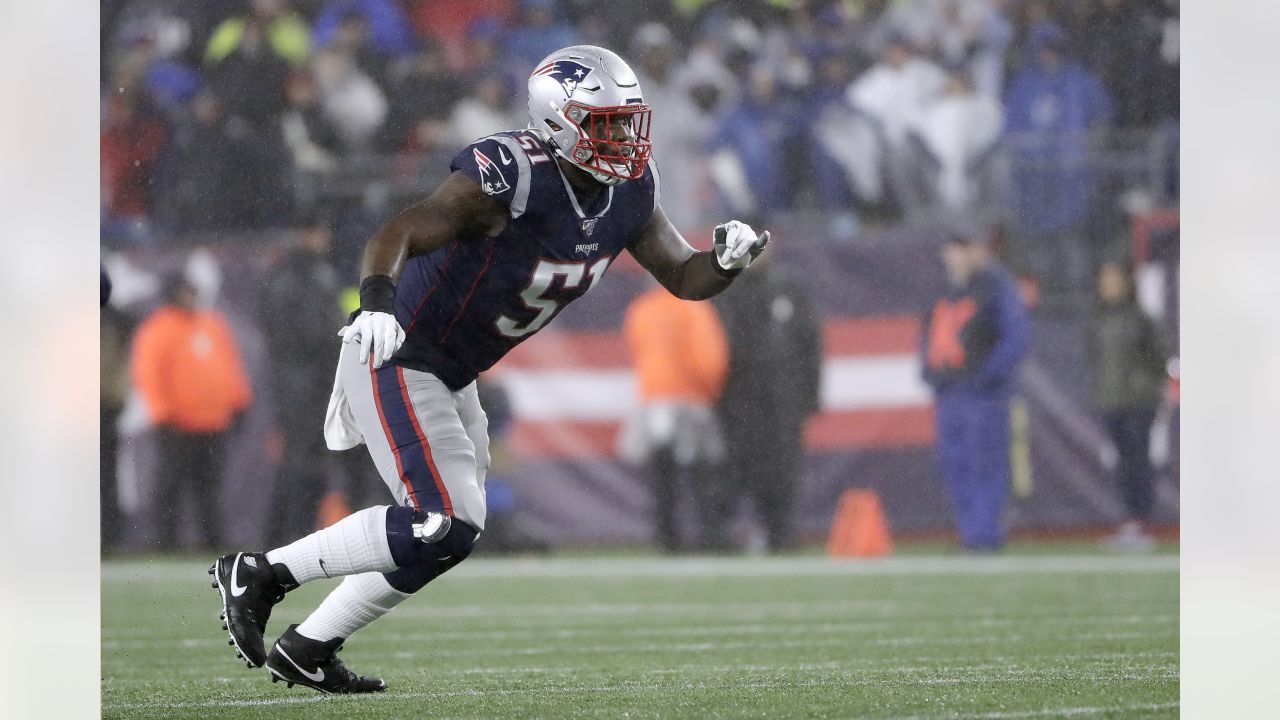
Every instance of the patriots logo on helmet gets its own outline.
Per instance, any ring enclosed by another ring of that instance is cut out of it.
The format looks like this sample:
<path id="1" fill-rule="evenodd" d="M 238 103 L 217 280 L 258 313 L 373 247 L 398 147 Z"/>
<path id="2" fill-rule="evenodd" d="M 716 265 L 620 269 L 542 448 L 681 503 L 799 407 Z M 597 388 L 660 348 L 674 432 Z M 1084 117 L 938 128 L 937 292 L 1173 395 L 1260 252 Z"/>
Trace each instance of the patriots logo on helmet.
<path id="1" fill-rule="evenodd" d="M 573 92 L 586 78 L 592 72 L 592 68 L 571 60 L 558 60 L 547 64 L 535 70 L 532 76 L 537 77 L 547 76 L 559 82 L 568 97 L 572 96 Z"/>
<path id="2" fill-rule="evenodd" d="M 473 148 L 473 155 L 481 176 L 481 186 L 484 192 L 489 195 L 498 195 L 511 189 L 498 165 L 477 148 Z"/>

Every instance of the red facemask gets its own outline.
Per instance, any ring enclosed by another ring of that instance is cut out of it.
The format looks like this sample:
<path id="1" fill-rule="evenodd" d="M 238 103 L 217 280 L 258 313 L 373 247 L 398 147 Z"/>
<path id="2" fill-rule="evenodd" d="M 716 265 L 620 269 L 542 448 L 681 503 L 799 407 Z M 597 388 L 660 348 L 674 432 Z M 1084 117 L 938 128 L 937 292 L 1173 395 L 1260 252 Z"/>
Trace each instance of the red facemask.
<path id="1" fill-rule="evenodd" d="M 571 151 L 573 159 L 599 173 L 628 180 L 638 179 L 644 175 L 651 153 L 649 134 L 652 109 L 644 104 L 604 107 L 592 107 L 573 102 L 564 109 L 568 117 L 580 123 L 581 134 L 578 142 Z"/>

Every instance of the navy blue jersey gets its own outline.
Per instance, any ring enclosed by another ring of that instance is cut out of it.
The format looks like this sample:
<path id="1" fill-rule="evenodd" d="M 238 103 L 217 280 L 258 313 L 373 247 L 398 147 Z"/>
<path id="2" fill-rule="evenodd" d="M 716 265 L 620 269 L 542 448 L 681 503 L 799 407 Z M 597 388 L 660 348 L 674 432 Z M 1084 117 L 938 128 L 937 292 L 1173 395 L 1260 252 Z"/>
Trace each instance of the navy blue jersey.
<path id="1" fill-rule="evenodd" d="M 450 168 L 475 180 L 487 194 L 508 209 L 510 217 L 503 231 L 494 237 L 460 237 L 429 254 L 412 258 L 406 263 L 396 292 L 396 316 L 407 337 L 393 359 L 394 364 L 433 373 L 454 391 L 467 385 L 522 341 L 547 325 L 568 303 L 582 296 L 596 283 L 619 254 L 636 240 L 658 203 L 657 175 L 652 166 L 642 178 L 607 188 L 586 208 L 561 172 L 552 153 L 536 133 L 527 131 L 497 133 L 474 143 L 455 156 Z"/>

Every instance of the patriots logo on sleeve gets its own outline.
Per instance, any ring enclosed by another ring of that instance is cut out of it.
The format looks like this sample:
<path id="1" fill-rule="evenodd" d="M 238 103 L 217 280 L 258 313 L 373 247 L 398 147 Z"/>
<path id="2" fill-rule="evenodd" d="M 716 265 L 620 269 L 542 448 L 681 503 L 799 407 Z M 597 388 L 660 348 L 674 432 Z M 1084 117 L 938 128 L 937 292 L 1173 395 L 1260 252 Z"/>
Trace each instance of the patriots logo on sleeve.
<path id="1" fill-rule="evenodd" d="M 534 71 L 532 77 L 540 77 L 545 76 L 550 77 L 560 83 L 565 92 L 567 97 L 572 96 L 573 92 L 586 78 L 592 72 L 592 68 L 571 60 L 558 60 L 541 67 Z"/>
<path id="2" fill-rule="evenodd" d="M 498 195 L 509 190 L 510 187 L 501 171 L 499 166 L 477 148 L 473 148 L 473 156 L 480 173 L 481 186 L 484 192 L 489 195 Z"/>

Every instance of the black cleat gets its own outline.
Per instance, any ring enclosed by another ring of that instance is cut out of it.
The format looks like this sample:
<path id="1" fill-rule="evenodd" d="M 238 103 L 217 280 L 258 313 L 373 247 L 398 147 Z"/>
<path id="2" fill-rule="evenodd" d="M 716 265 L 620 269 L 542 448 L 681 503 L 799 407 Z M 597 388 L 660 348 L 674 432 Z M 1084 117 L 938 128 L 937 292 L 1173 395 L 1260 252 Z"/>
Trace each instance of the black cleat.
<path id="1" fill-rule="evenodd" d="M 236 649 L 238 657 L 244 660 L 250 668 L 262 666 L 266 659 L 263 634 L 273 606 L 281 600 L 288 588 L 277 580 L 276 575 L 263 553 L 238 553 L 220 557 L 209 570 L 216 580 L 213 584 L 221 596 L 223 608 L 220 618 L 223 627 L 229 634 L 228 644 Z"/>
<path id="2" fill-rule="evenodd" d="M 274 645 L 265 664 L 271 674 L 273 682 L 284 681 L 289 688 L 296 684 L 306 686 L 323 693 L 340 694 L 368 693 L 385 691 L 387 686 L 380 678 L 360 677 L 345 667 L 336 654 L 342 647 L 343 637 L 327 641 L 312 640 L 298 633 L 296 624 L 290 626 Z"/>

